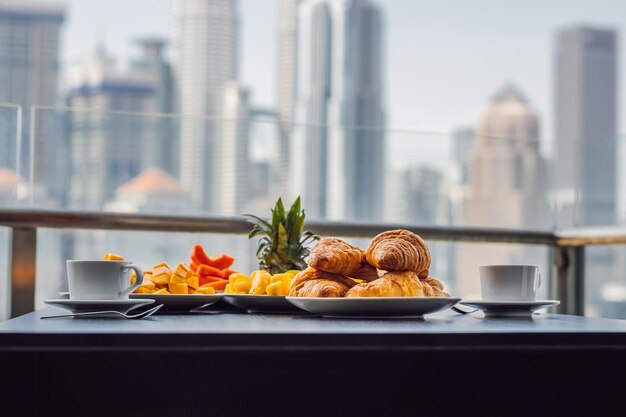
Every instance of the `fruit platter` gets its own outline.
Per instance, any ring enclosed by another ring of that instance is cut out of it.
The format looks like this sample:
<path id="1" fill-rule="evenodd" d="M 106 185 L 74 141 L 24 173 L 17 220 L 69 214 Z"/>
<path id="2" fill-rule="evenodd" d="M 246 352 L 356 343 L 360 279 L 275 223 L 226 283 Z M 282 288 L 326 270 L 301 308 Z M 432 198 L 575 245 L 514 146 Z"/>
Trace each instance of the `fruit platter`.
<path id="1" fill-rule="evenodd" d="M 280 198 L 271 210 L 271 215 L 267 220 L 252 214 L 245 215 L 252 226 L 248 238 L 258 240 L 256 253 L 258 268 L 248 273 L 235 268 L 235 258 L 226 253 L 207 254 L 202 244 L 194 244 L 187 259 L 172 267 L 166 262 L 157 263 L 145 271 L 142 284 L 131 294 L 131 298 L 151 298 L 165 305 L 165 310 L 197 310 L 210 307 L 219 302 L 250 313 L 305 313 L 328 316 L 417 317 L 451 307 L 461 299 L 446 293 L 443 283 L 430 275 L 431 257 L 428 245 L 420 236 L 408 230 L 398 229 L 383 231 L 370 240 L 367 248 L 361 248 L 337 237 L 320 237 L 305 229 L 305 214 L 298 197 L 287 210 Z M 107 252 L 104 260 L 124 260 L 123 256 Z M 130 283 L 135 283 L 136 278 L 133 272 Z"/>

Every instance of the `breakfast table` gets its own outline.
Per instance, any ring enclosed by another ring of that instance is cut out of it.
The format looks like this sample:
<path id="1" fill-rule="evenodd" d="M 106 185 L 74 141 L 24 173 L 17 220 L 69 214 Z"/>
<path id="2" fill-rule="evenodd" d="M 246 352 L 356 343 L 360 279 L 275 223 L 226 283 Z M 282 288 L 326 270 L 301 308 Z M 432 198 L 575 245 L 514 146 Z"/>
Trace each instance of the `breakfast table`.
<path id="1" fill-rule="evenodd" d="M 138 320 L 106 318 L 56 319 L 41 320 L 41 316 L 65 312 L 58 307 L 48 307 L 0 323 L 0 389 L 3 404 L 17 404 L 22 415 L 193 416 L 380 416 L 525 415 L 587 415 L 583 411 L 607 412 L 622 404 L 626 385 L 626 321 L 620 320 L 540 313 L 526 318 L 485 318 L 481 312 L 462 314 L 449 310 L 414 319 L 341 319 L 302 314 L 249 314 L 227 309 L 185 314 L 161 314 Z"/>

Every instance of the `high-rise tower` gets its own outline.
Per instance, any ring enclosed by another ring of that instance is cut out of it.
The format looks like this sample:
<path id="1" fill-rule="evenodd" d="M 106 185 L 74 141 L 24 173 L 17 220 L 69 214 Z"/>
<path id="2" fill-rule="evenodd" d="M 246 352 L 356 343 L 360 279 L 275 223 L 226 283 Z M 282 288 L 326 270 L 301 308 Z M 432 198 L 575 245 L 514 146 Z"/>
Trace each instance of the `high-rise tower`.
<path id="1" fill-rule="evenodd" d="M 219 199 L 215 197 L 221 179 L 215 161 L 220 156 L 213 151 L 219 138 L 221 109 L 223 104 L 225 83 L 230 80 L 237 80 L 238 64 L 237 54 L 238 38 L 237 0 L 175 0 L 173 8 L 174 19 L 172 37 L 173 59 L 172 63 L 178 98 L 177 111 L 181 114 L 180 149 L 180 163 L 181 183 L 188 188 L 193 190 L 193 197 L 196 203 L 208 210 L 219 211 Z"/>
<path id="2" fill-rule="evenodd" d="M 305 0 L 300 3 L 298 13 L 297 70 L 296 74 L 294 127 L 290 140 L 290 183 L 292 196 L 301 195 L 311 217 L 338 219 L 356 219 L 367 220 L 380 219 L 382 215 L 382 192 L 384 180 L 384 125 L 382 67 L 382 20 L 380 10 L 368 0 Z"/>
<path id="3" fill-rule="evenodd" d="M 34 185 L 46 194 L 54 194 L 58 189 L 56 174 L 56 142 L 58 138 L 55 133 L 51 132 L 49 126 L 44 126 L 43 120 L 49 113 L 44 115 L 36 108 L 32 113 L 29 106 L 52 106 L 57 104 L 60 60 L 60 31 L 65 18 L 65 6 L 60 3 L 48 3 L 29 1 L 4 2 L 0 3 L 0 102 L 16 104 L 22 107 L 23 113 L 20 156 L 16 160 L 17 144 L 12 141 L 8 143 L 0 143 L 0 166 L 8 166 L 19 169 L 19 175 L 27 176 L 30 150 L 30 135 L 33 134 L 37 164 L 33 167 Z"/>
<path id="4" fill-rule="evenodd" d="M 560 220 L 570 227 L 572 223 L 586 226 L 609 225 L 615 221 L 616 205 L 616 154 L 617 60 L 617 35 L 615 31 L 581 26 L 573 26 L 560 31 L 557 36 L 555 63 L 555 97 L 557 153 L 555 171 L 558 191 L 557 200 L 560 207 Z"/>

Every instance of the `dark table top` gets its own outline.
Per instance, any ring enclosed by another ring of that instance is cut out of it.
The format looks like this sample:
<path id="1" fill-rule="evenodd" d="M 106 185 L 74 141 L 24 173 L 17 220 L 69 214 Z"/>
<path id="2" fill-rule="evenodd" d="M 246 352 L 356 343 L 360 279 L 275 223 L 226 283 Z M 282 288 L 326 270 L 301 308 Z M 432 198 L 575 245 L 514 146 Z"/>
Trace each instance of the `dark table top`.
<path id="1" fill-rule="evenodd" d="M 211 314 L 156 315 L 140 320 L 95 318 L 87 319 L 39 319 L 43 315 L 58 314 L 66 311 L 55 307 L 49 307 L 0 323 L 0 349 L 55 349 L 89 347 L 144 348 L 178 347 L 199 349 L 232 348 L 338 348 L 355 348 L 407 349 L 436 348 L 462 349 L 488 347 L 507 348 L 541 346 L 546 348 L 565 349 L 591 347 L 626 348 L 626 320 L 621 320 L 550 314 L 536 314 L 531 318 L 486 318 L 480 313 L 463 315 L 449 311 L 428 315 L 421 319 L 342 319 L 300 315 L 270 315 L 231 313 Z"/>

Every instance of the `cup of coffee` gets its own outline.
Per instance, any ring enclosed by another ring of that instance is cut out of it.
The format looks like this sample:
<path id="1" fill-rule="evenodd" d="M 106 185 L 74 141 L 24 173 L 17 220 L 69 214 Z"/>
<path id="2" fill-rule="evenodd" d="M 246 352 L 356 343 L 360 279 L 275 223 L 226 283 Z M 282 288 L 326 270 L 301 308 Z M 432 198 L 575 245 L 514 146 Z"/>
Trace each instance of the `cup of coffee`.
<path id="1" fill-rule="evenodd" d="M 128 299 L 130 294 L 143 283 L 143 274 L 142 269 L 128 261 L 98 261 L 66 260 L 68 277 L 69 297 L 75 300 L 121 300 Z M 134 270 L 136 274 L 136 280 L 134 284 L 130 285 L 130 270 Z"/>
<path id="2" fill-rule="evenodd" d="M 481 287 L 483 300 L 490 301 L 534 301 L 536 298 L 537 290 L 541 284 L 540 270 L 538 265 L 481 265 L 479 268 L 480 273 Z"/>

